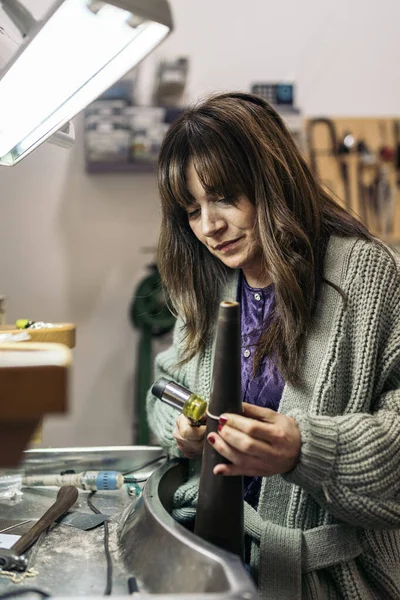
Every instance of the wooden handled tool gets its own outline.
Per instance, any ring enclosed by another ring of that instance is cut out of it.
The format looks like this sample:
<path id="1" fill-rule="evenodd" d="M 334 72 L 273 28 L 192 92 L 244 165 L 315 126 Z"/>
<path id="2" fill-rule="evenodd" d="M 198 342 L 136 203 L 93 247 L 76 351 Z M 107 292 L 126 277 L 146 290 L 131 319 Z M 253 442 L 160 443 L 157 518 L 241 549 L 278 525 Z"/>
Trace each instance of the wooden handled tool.
<path id="1" fill-rule="evenodd" d="M 64 486 L 59 489 L 56 500 L 53 504 L 28 532 L 21 537 L 9 550 L 0 548 L 0 570 L 11 570 L 24 571 L 27 565 L 27 561 L 23 554 L 37 540 L 41 533 L 45 530 L 60 517 L 68 511 L 76 501 L 78 497 L 78 491 L 76 487 L 72 486 Z"/>

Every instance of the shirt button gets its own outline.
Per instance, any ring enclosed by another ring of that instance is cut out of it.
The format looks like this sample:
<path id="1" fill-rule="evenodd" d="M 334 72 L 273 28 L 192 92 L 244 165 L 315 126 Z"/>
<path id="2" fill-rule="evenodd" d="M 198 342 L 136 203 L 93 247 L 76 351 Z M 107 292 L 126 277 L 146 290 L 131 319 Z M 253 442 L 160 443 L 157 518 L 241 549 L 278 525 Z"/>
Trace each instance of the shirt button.
<path id="1" fill-rule="evenodd" d="M 254 297 L 256 301 L 260 301 L 261 299 L 261 295 L 259 293 L 255 293 Z"/>
<path id="2" fill-rule="evenodd" d="M 249 349 L 245 349 L 247 350 L 244 350 L 243 354 L 245 358 L 248 358 L 249 357 L 251 353 Z"/>

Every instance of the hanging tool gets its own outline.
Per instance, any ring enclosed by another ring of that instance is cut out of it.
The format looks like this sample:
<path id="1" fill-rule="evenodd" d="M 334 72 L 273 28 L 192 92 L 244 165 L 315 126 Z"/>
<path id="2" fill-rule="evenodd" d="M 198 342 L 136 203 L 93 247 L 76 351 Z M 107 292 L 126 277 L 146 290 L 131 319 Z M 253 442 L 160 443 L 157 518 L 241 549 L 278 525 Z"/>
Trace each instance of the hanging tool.
<path id="1" fill-rule="evenodd" d="M 368 211 L 370 204 L 370 195 L 369 188 L 375 177 L 377 161 L 376 157 L 362 137 L 358 140 L 356 149 L 358 157 L 356 173 L 357 181 L 357 192 L 359 203 L 359 209 L 361 221 L 368 227 L 369 218 Z"/>
<path id="2" fill-rule="evenodd" d="M 374 183 L 376 176 L 376 165 L 372 163 L 370 164 L 365 162 L 359 157 L 357 164 L 357 179 L 360 216 L 363 223 L 368 229 L 371 225 L 370 221 L 371 211 L 376 219 L 376 208 L 374 198 Z"/>
<path id="3" fill-rule="evenodd" d="M 345 206 L 349 211 L 352 205 L 351 198 L 350 184 L 349 171 L 349 167 L 347 161 L 347 156 L 354 150 L 356 150 L 357 146 L 356 141 L 354 137 L 351 132 L 345 132 L 344 136 L 337 149 L 338 159 L 340 168 L 340 172 L 344 188 L 344 198 Z"/>
<path id="4" fill-rule="evenodd" d="M 386 122 L 382 119 L 379 123 L 379 128 L 382 144 L 379 149 L 379 156 L 383 162 L 393 162 L 395 154 L 394 150 L 387 142 L 387 137 Z"/>
<path id="5" fill-rule="evenodd" d="M 369 147 L 363 137 L 360 137 L 357 142 L 356 149 L 359 159 L 363 165 L 372 165 L 376 163 L 376 158 L 374 154 Z"/>
<path id="6" fill-rule="evenodd" d="M 379 168 L 376 180 L 376 190 L 379 225 L 379 232 L 386 235 L 391 233 L 393 225 L 394 207 L 392 190 L 389 179 L 388 172 L 388 167 L 382 164 Z"/>
<path id="7" fill-rule="evenodd" d="M 396 171 L 396 185 L 400 190 L 400 122 L 397 120 L 393 122 L 393 128 L 395 144 L 395 149 L 394 164 Z"/>
<path id="8" fill-rule="evenodd" d="M 389 177 L 388 167 L 379 163 L 373 164 L 364 164 L 359 162 L 357 166 L 357 173 L 360 204 L 362 211 L 362 218 L 365 225 L 380 234 L 387 235 L 391 233 L 393 228 L 394 207 L 393 196 L 393 192 Z"/>
<path id="9" fill-rule="evenodd" d="M 344 136 L 338 147 L 338 153 L 341 154 L 347 154 L 349 153 L 358 147 L 358 144 L 356 144 L 356 140 L 351 132 L 347 131 L 348 132 L 345 132 Z"/>
<path id="10" fill-rule="evenodd" d="M 309 158 L 312 171 L 319 176 L 317 161 L 317 156 L 320 155 L 330 156 L 334 159 L 344 186 L 344 201 L 347 209 L 351 209 L 351 199 L 348 167 L 345 156 L 355 147 L 355 139 L 350 133 L 346 133 L 341 143 L 339 145 L 335 125 L 331 119 L 325 118 L 315 118 L 310 120 L 307 125 L 307 140 L 309 151 Z M 315 126 L 324 125 L 328 129 L 329 143 L 330 147 L 324 150 L 320 149 L 316 149 L 314 142 L 314 132 Z"/>
<path id="11" fill-rule="evenodd" d="M 338 146 L 335 125 L 331 119 L 321 117 L 312 119 L 307 124 L 307 143 L 309 151 L 309 158 L 312 171 L 316 174 L 318 174 L 317 157 L 319 155 L 326 155 L 331 156 L 337 161 L 337 148 Z M 327 150 L 320 150 L 315 147 L 314 138 L 314 130 L 317 125 L 322 125 L 326 127 L 328 131 L 330 146 Z"/>
<path id="12" fill-rule="evenodd" d="M 72 486 L 63 486 L 58 492 L 56 500 L 54 503 L 26 534 L 25 534 L 9 549 L 0 548 L 0 570 L 11 571 L 9 570 L 25 571 L 28 562 L 23 553 L 30 548 L 40 535 L 44 531 L 71 508 L 78 498 L 78 490 Z"/>

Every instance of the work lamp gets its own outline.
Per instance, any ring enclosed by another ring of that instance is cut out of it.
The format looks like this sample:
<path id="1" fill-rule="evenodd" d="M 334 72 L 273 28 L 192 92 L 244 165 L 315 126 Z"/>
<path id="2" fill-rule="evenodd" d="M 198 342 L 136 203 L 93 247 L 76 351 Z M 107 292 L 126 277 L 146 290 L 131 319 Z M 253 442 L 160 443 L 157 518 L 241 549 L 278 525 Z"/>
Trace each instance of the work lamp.
<path id="1" fill-rule="evenodd" d="M 49 137 L 58 144 L 67 145 L 73 140 L 73 129 L 69 120 L 134 67 L 160 43 L 172 29 L 172 18 L 167 0 L 57 0 L 41 21 L 36 21 L 24 6 L 17 0 L 0 0 L 4 12 L 23 36 L 23 42 L 2 73 L 0 79 L 0 165 L 13 166 Z"/>

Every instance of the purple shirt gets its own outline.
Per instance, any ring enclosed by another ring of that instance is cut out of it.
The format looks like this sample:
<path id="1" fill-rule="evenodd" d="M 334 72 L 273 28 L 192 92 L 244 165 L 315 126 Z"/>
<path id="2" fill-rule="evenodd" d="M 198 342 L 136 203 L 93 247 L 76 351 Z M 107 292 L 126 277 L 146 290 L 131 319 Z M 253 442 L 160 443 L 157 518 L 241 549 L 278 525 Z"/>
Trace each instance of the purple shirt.
<path id="1" fill-rule="evenodd" d="M 284 381 L 269 357 L 265 358 L 256 376 L 253 378 L 253 362 L 255 350 L 264 325 L 270 319 L 274 304 L 274 289 L 273 285 L 263 288 L 253 288 L 248 285 L 245 278 L 240 276 L 238 294 L 241 307 L 241 326 L 242 346 L 241 371 L 242 401 L 271 409 L 277 411 L 284 386 Z"/>
<path id="2" fill-rule="evenodd" d="M 264 325 L 271 317 L 274 304 L 274 288 L 272 284 L 265 288 L 253 288 L 248 285 L 243 274 L 239 279 L 237 296 L 241 307 L 241 333 L 242 339 L 241 376 L 242 400 L 248 403 L 272 409 L 277 412 L 285 383 L 285 382 L 269 357 L 265 358 L 257 374 L 253 378 L 253 361 L 255 349 Z M 257 506 L 260 487 L 261 478 L 244 477 L 245 491 L 245 500 L 253 506 Z"/>

